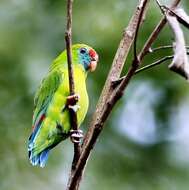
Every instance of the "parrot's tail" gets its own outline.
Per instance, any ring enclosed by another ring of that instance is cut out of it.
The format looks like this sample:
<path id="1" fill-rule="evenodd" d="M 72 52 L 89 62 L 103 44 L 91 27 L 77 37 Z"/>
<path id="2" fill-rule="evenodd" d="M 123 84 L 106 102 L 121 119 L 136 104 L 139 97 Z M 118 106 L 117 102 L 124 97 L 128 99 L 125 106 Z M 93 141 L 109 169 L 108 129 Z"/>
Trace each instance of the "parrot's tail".
<path id="1" fill-rule="evenodd" d="M 35 140 L 37 133 L 35 130 L 31 135 L 29 139 L 28 148 L 28 153 L 29 159 L 32 165 L 36 166 L 37 165 L 41 166 L 39 167 L 44 167 L 48 159 L 50 149 L 52 148 L 45 145 L 46 144 L 39 145 L 37 146 L 35 142 Z"/>
<path id="2" fill-rule="evenodd" d="M 39 146 L 39 145 L 37 146 L 35 142 L 40 128 L 40 125 L 38 125 L 34 130 L 29 138 L 28 149 L 28 153 L 29 159 L 32 165 L 36 166 L 37 165 L 41 166 L 39 167 L 44 167 L 48 159 L 49 152 L 51 148 L 44 145 Z"/>
<path id="3" fill-rule="evenodd" d="M 41 123 L 42 125 L 44 118 L 45 120 L 45 115 L 46 114 L 43 113 L 39 114 L 38 118 L 34 123 L 34 125 L 32 133 L 29 138 L 28 147 L 28 153 L 29 159 L 32 165 L 36 166 L 37 165 L 41 166 L 39 167 L 44 167 L 46 163 L 48 158 L 49 152 L 51 148 L 44 144 L 36 144 L 36 140 L 40 131 Z"/>
<path id="4" fill-rule="evenodd" d="M 32 152 L 32 151 L 27 152 L 29 153 L 29 157 L 30 161 L 34 166 L 39 165 L 40 167 L 44 167 L 48 159 L 50 148 L 48 148 L 44 150 L 40 153 L 34 156 Z"/>

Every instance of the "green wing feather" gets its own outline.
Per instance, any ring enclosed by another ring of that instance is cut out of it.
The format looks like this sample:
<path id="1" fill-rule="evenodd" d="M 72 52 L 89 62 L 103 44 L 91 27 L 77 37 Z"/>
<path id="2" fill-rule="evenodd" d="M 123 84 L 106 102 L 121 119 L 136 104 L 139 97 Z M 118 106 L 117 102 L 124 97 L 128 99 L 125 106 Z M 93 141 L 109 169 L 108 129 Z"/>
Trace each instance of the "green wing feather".
<path id="1" fill-rule="evenodd" d="M 48 120 L 48 110 L 52 103 L 55 94 L 63 79 L 63 73 L 57 70 L 53 71 L 52 70 L 42 82 L 35 96 L 34 100 L 34 104 L 35 108 L 33 118 L 33 132 L 30 138 L 29 144 L 29 148 L 30 146 L 34 156 L 35 155 L 36 155 L 46 148 L 52 145 L 53 144 L 55 144 L 58 139 L 56 138 L 52 138 L 52 136 L 56 137 L 57 133 L 56 122 L 52 123 L 48 122 L 45 121 Z"/>
<path id="2" fill-rule="evenodd" d="M 35 120 L 37 119 L 37 115 L 38 115 L 40 111 L 48 107 L 48 106 L 52 99 L 54 94 L 58 88 L 62 80 L 62 75 L 60 71 L 55 70 L 55 71 L 50 72 L 47 76 L 47 77 L 43 79 L 40 86 L 35 95 L 34 100 L 34 109 L 35 109 L 33 117 L 33 125 L 35 125 Z"/>

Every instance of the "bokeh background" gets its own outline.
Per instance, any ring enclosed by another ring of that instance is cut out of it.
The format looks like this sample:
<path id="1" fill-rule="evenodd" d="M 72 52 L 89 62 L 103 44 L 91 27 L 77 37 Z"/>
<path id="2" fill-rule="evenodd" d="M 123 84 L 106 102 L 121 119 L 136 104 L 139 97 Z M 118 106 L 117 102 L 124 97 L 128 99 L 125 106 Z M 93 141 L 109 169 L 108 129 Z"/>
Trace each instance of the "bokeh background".
<path id="1" fill-rule="evenodd" d="M 105 190 L 169 190 L 188 190 L 189 184 L 189 85 L 184 79 L 167 69 L 168 62 L 157 67 L 136 76 L 132 81 L 123 98 L 116 106 L 107 123 L 90 158 L 81 187 L 82 190 L 94 189 Z M 0 0 L 0 7 L 0 190 L 31 190 L 35 189 L 48 190 L 65 189 L 73 154 L 73 144 L 68 140 L 62 143 L 51 152 L 47 166 L 43 169 L 31 166 L 27 156 L 27 140 L 31 130 L 31 125 L 34 93 L 41 80 L 47 72 L 51 61 L 65 48 L 64 39 L 66 12 L 65 0 Z M 88 86 L 90 101 L 90 108 L 82 128 L 86 130 L 102 88 L 123 31 L 136 7 L 137 1 L 113 0 L 78 0 L 74 2 L 73 27 L 73 43 L 79 42 L 86 43 L 94 47 L 100 55 L 100 61 L 96 72 L 88 76 Z M 145 23 L 141 29 L 137 48 L 140 49 L 155 25 L 158 23 L 161 14 L 155 3 L 151 2 Z M 172 33 L 167 26 L 162 32 L 154 46 L 172 44 L 173 40 Z M 171 54 L 171 51 L 166 50 L 146 57 L 144 64 L 150 63 L 154 60 L 165 55 Z M 189 0 L 182 0 L 181 4 L 189 14 Z M 127 66 L 132 62 L 132 52 L 127 60 Z M 188 30 L 184 29 L 186 38 L 189 43 Z M 169 5 L 170 1 L 162 1 L 161 2 Z M 125 66 L 123 73 L 127 71 Z"/>

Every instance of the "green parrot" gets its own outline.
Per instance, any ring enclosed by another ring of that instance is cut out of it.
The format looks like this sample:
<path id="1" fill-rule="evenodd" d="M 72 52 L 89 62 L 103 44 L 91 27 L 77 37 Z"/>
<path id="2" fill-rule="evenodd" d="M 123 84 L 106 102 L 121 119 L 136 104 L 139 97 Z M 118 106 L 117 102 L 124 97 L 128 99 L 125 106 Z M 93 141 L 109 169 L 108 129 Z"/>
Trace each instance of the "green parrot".
<path id="1" fill-rule="evenodd" d="M 47 75 L 42 81 L 35 96 L 34 101 L 34 109 L 32 125 L 32 133 L 29 138 L 28 147 L 28 151 L 29 159 L 32 165 L 39 165 L 40 167 L 44 167 L 47 161 L 50 150 L 63 140 L 70 136 L 71 127 L 70 122 L 69 113 L 69 109 L 67 109 L 67 101 L 70 94 L 69 91 L 69 82 L 67 62 L 67 55 L 65 50 L 54 60 L 50 67 L 49 71 Z M 73 71 L 75 87 L 75 92 L 78 96 L 77 109 L 74 110 L 77 111 L 78 125 L 79 127 L 84 119 L 86 115 L 88 108 L 89 101 L 87 92 L 86 87 L 86 79 L 88 71 L 94 71 L 96 68 L 98 60 L 98 55 L 94 49 L 87 45 L 83 44 L 76 44 L 72 46 L 72 53 Z"/>

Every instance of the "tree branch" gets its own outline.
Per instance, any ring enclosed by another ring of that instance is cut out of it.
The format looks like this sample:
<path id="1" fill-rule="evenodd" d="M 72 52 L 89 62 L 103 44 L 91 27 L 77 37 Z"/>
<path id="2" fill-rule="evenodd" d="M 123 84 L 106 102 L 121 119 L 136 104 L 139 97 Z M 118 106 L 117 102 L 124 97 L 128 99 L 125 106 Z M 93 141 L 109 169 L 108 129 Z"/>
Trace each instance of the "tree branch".
<path id="1" fill-rule="evenodd" d="M 161 59 L 154 62 L 143 67 L 136 70 L 135 73 L 136 74 L 137 74 L 152 68 L 156 66 L 161 64 L 162 63 L 166 61 L 174 58 L 174 55 L 168 55 L 170 56 L 166 56 L 162 58 Z M 112 81 L 112 87 L 115 88 L 127 77 L 125 76 L 122 77 L 115 81 Z M 153 49 L 156 50 L 154 51 L 158 50 L 170 48 L 174 48 L 173 47 L 172 45 L 167 45 L 169 46 L 161 46 Z M 187 51 L 187 55 L 189 55 L 189 51 Z M 187 45 L 186 48 L 189 48 Z"/>
<path id="2" fill-rule="evenodd" d="M 184 10 L 180 8 L 178 9 L 172 10 L 169 8 L 165 6 L 161 6 L 161 8 L 167 11 L 171 14 L 175 16 L 179 22 L 185 26 L 185 27 L 189 29 L 189 17 Z M 164 10 L 163 14 L 166 14 Z"/>
<path id="3" fill-rule="evenodd" d="M 136 70 L 135 74 L 137 74 L 144 71 L 154 67 L 161 64 L 162 63 L 166 61 L 174 58 L 174 55 L 169 55 L 171 56 L 166 56 L 162 58 L 161 59 L 154 62 L 141 68 Z M 121 81 L 122 80 L 126 77 L 125 76 L 121 78 L 120 79 L 119 84 Z M 187 55 L 189 55 L 189 52 L 187 52 Z"/>
<path id="4" fill-rule="evenodd" d="M 80 183 L 83 172 L 92 149 L 94 146 L 100 133 L 103 130 L 104 124 L 112 110 L 117 101 L 121 98 L 125 89 L 134 75 L 142 60 L 155 40 L 166 23 L 166 19 L 164 17 L 159 24 L 154 30 L 144 46 L 141 52 L 138 54 L 137 59 L 134 59 L 132 64 L 126 76 L 116 88 L 112 88 L 112 81 L 118 80 L 120 76 L 124 63 L 129 51 L 135 37 L 136 32 L 138 23 L 141 16 L 144 16 L 139 14 L 147 7 L 148 0 L 140 0 L 139 5 L 132 18 L 128 26 L 125 30 L 121 41 L 116 53 L 114 60 L 102 92 L 95 111 L 92 118 L 89 129 L 83 141 L 81 154 L 77 164 L 76 169 L 72 173 L 69 180 L 70 182 L 66 190 L 75 190 L 78 184 Z M 176 7 L 180 0 L 175 0 L 172 7 Z"/>
<path id="5" fill-rule="evenodd" d="M 134 49 L 133 47 L 134 51 L 134 58 L 137 59 L 137 41 L 139 29 L 139 27 L 143 18 L 143 14 L 145 10 L 145 8 L 141 10 L 139 14 L 139 18 L 137 24 L 135 35 L 134 40 Z M 143 3 L 142 1 L 141 4 L 140 3 L 138 7 L 140 10 L 141 7 L 139 6 L 143 6 L 142 2 Z"/>
<path id="6" fill-rule="evenodd" d="M 173 59 L 174 55 L 169 55 L 171 56 L 166 56 L 162 58 L 161 59 L 154 62 L 141 68 L 136 70 L 135 74 L 137 74 L 144 71 L 149 69 L 155 66 L 159 65 L 164 62 L 168 60 Z"/>
<path id="7" fill-rule="evenodd" d="M 72 8 L 73 0 L 67 0 L 67 25 L 65 35 L 66 46 L 67 54 L 68 72 L 69 77 L 69 81 L 70 95 L 74 95 L 75 93 L 75 88 L 73 72 L 72 59 L 72 53 L 71 49 L 72 43 Z M 79 159 L 80 153 L 80 144 L 78 143 L 74 143 L 74 156 L 72 164 L 72 170 L 74 170 L 76 166 L 77 160 Z M 78 129 L 77 120 L 77 115 L 73 109 L 69 109 L 70 115 L 70 119 L 71 125 L 73 130 L 77 130 Z"/>
<path id="8" fill-rule="evenodd" d="M 164 27 L 167 22 L 166 17 L 164 16 L 159 23 L 155 28 L 145 44 L 139 55 L 139 60 L 142 61 L 144 57 L 149 51 L 149 50 L 151 47 L 153 43 L 157 38 L 159 34 Z M 174 1 L 170 9 L 174 9 L 179 4 L 181 0 L 174 0 Z"/>
<path id="9" fill-rule="evenodd" d="M 136 75 L 137 74 L 144 71 L 156 66 L 170 59 L 173 59 L 174 55 L 169 55 L 171 56 L 166 56 L 162 58 L 161 59 L 154 62 L 143 67 L 136 70 L 134 74 Z M 119 85 L 120 85 L 120 83 L 128 76 L 124 76 L 115 81 L 112 81 L 112 87 L 115 88 Z"/>
<path id="10" fill-rule="evenodd" d="M 136 59 L 133 61 L 136 65 L 136 70 L 140 64 L 141 64 L 144 57 L 150 52 L 151 52 L 151 47 L 153 43 L 157 38 L 161 31 L 164 27 L 167 22 L 166 17 L 164 16 L 159 23 L 155 28 L 148 39 L 147 40 L 145 44 L 140 52 L 137 57 L 137 61 Z M 113 89 L 119 85 L 120 85 L 120 84 L 123 80 L 121 79 L 125 79 L 127 75 L 121 78 L 116 80 L 112 80 Z M 171 9 L 174 9 L 179 4 L 181 0 L 174 0 L 173 4 L 171 5 Z M 128 72 L 129 73 L 130 71 L 133 75 L 134 73 L 132 67 Z M 129 75 L 130 77 L 130 74 Z"/>
<path id="11" fill-rule="evenodd" d="M 101 120 L 102 124 L 104 123 L 107 117 L 106 115 L 109 115 L 110 112 L 117 101 L 118 100 L 123 96 L 124 91 L 128 85 L 132 77 L 134 76 L 137 69 L 140 65 L 143 57 L 144 57 L 145 53 L 150 47 L 151 45 L 157 37 L 158 35 L 157 31 L 159 31 L 159 33 L 165 24 L 163 23 L 166 23 L 166 19 L 165 22 L 160 22 L 160 23 L 156 28 L 145 45 L 144 46 L 142 50 L 138 55 L 138 56 L 134 58 L 133 62 L 127 73 L 126 77 L 122 80 L 120 84 L 115 90 L 110 98 L 107 102 L 107 110 L 106 108 L 104 112 L 105 118 L 105 120 Z M 174 6 L 178 4 L 179 0 L 177 0 L 174 2 Z"/>
<path id="12" fill-rule="evenodd" d="M 105 122 L 107 118 L 113 107 L 113 103 L 109 108 L 109 101 L 107 101 L 114 90 L 112 89 L 111 82 L 112 81 L 119 78 L 127 56 L 134 39 L 138 24 L 137 24 L 143 15 L 141 15 L 141 13 L 145 8 L 147 4 L 148 0 L 140 0 L 139 5 L 132 18 L 128 26 L 124 31 L 123 37 L 119 45 L 118 49 L 114 58 L 112 66 L 109 73 L 105 84 L 99 100 L 97 105 L 96 110 L 92 118 L 89 129 L 86 135 L 82 146 L 82 150 L 81 155 L 77 164 L 76 170 L 73 173 L 70 185 L 68 189 L 71 190 L 75 190 L 75 187 L 83 173 L 86 163 L 93 147 L 99 135 L 103 128 Z"/>
<path id="13" fill-rule="evenodd" d="M 173 45 L 164 45 L 166 46 L 161 46 L 153 48 L 150 48 L 148 52 L 149 53 L 153 53 L 160 50 L 171 49 L 175 48 L 174 47 Z M 189 49 L 189 46 L 185 46 L 186 49 Z"/>

